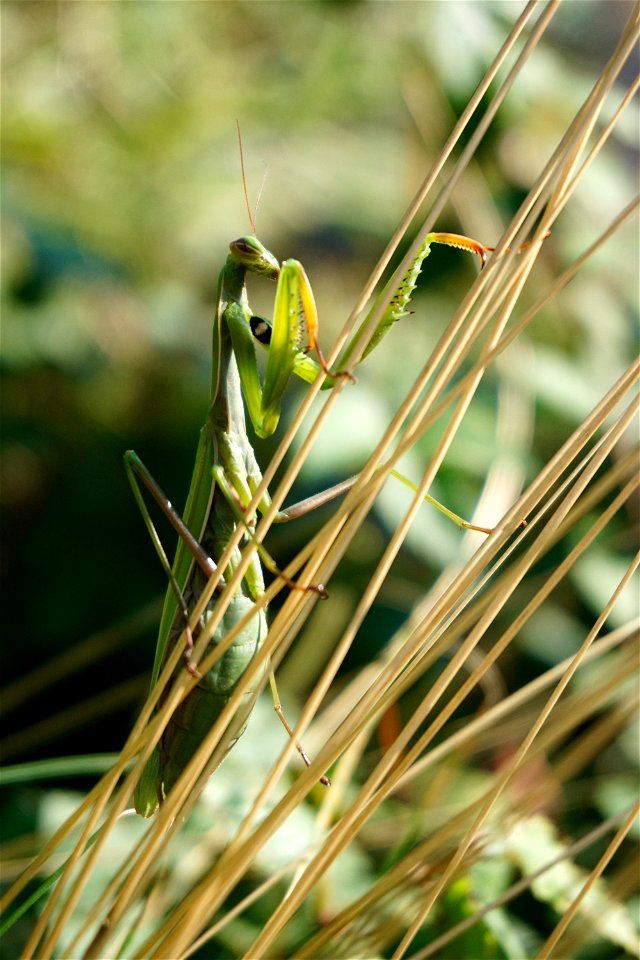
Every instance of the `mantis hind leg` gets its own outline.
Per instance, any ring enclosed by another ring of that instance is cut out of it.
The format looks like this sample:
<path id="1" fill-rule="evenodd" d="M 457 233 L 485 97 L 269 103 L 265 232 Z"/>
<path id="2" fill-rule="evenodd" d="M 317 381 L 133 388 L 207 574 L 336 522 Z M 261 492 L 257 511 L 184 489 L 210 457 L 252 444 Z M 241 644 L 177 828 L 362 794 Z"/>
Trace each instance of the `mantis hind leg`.
<path id="1" fill-rule="evenodd" d="M 348 492 L 356 484 L 360 475 L 356 474 L 337 484 L 308 498 L 293 504 L 278 512 L 274 518 L 274 522 L 286 522 L 299 518 Z M 428 494 L 424 494 L 423 499 L 462 529 L 467 529 L 490 535 L 494 528 L 485 527 L 476 525 L 464 519 Z M 416 493 L 419 487 L 397 470 L 391 469 L 390 474 Z"/>

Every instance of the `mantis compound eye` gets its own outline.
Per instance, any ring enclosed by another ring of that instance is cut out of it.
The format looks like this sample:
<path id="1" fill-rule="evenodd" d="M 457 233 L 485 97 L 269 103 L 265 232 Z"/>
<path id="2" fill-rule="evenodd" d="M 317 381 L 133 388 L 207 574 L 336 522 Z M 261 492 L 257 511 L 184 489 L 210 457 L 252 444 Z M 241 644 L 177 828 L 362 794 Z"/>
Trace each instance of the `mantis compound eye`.
<path id="1" fill-rule="evenodd" d="M 259 254 L 255 247 L 250 244 L 246 239 L 242 238 L 230 243 L 230 248 L 235 252 L 251 256 L 255 256 Z"/>

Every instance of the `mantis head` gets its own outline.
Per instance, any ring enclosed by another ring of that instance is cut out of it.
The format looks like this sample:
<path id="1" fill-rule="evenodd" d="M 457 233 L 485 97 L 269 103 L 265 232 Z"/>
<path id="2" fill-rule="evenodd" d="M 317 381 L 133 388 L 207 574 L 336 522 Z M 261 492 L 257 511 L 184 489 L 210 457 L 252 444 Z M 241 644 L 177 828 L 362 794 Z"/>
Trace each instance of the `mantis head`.
<path id="1" fill-rule="evenodd" d="M 255 236 L 244 236 L 230 243 L 231 254 L 237 263 L 252 273 L 258 274 L 274 280 L 278 278 L 280 271 L 280 266 L 277 260 L 261 243 Z"/>

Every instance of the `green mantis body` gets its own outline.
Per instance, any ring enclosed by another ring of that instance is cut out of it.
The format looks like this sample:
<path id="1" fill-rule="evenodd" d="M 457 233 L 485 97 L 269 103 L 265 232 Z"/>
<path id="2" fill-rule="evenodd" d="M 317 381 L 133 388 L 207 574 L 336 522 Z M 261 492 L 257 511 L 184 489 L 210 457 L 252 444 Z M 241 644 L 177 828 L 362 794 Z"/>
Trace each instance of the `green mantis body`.
<path id="1" fill-rule="evenodd" d="M 182 521 L 173 516 L 180 537 L 163 609 L 152 677 L 153 689 L 168 654 L 185 630 L 185 623 L 216 564 L 240 523 L 239 511 L 248 505 L 263 478 L 246 431 L 244 404 L 259 437 L 269 437 L 278 425 L 282 395 L 292 373 L 309 382 L 323 375 L 323 387 L 333 387 L 338 376 L 353 379 L 348 372 L 332 373 L 327 367 L 317 344 L 318 321 L 312 290 L 301 263 L 291 259 L 281 265 L 254 236 L 234 240 L 219 279 L 217 309 L 213 327 L 211 406 L 200 436 L 192 480 Z M 135 791 L 135 808 L 142 816 L 151 816 L 169 791 L 226 704 L 247 667 L 260 648 L 268 631 L 264 609 L 256 610 L 228 650 L 203 677 L 175 711 Z M 460 247 L 479 255 L 484 263 L 486 249 L 474 241 L 452 234 L 429 234 L 399 285 L 375 330 L 364 355 L 372 350 L 397 320 L 404 316 L 423 262 L 434 242 Z M 259 555 L 255 553 L 210 643 L 218 645 L 240 619 L 248 615 L 265 588 Z M 245 283 L 247 272 L 278 281 L 272 323 L 254 316 L 249 307 Z M 208 769 L 215 769 L 246 727 L 255 687 L 248 690 Z M 172 509 L 134 452 L 129 450 L 124 459 L 137 501 L 143 506 L 138 480 L 146 484 L 168 514 Z M 255 348 L 256 339 L 269 348 L 262 384 L 258 372 Z M 347 365 L 369 322 L 366 317 L 340 362 Z M 300 348 L 303 324 L 319 361 Z M 240 558 L 237 548 L 222 575 L 228 580 Z M 200 621 L 203 628 L 218 602 L 214 595 Z M 164 565 L 169 566 L 153 528 L 148 524 Z M 271 502 L 265 494 L 258 508 L 263 512 Z"/>

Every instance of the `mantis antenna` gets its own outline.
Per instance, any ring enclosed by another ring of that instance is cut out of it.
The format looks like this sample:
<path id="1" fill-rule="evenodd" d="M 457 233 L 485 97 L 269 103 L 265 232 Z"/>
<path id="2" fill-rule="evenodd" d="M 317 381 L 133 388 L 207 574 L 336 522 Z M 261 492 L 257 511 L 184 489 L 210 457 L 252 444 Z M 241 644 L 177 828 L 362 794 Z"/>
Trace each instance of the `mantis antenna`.
<path id="1" fill-rule="evenodd" d="M 240 159 L 242 181 L 246 207 L 251 228 L 254 235 L 257 233 L 257 214 L 264 186 L 266 181 L 267 169 L 265 169 L 253 212 L 251 210 L 248 193 L 244 159 L 244 154 L 239 121 L 236 120 L 238 142 Z"/>

